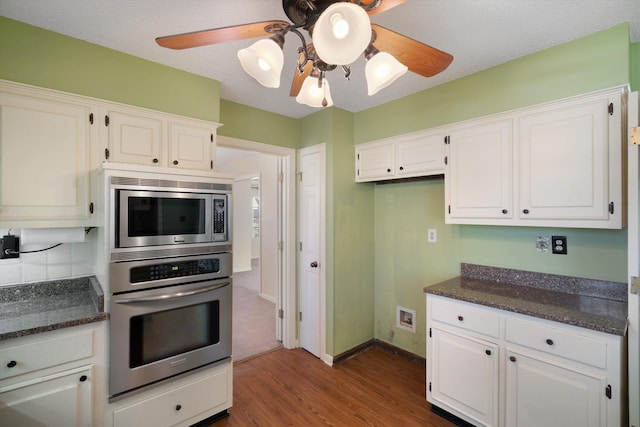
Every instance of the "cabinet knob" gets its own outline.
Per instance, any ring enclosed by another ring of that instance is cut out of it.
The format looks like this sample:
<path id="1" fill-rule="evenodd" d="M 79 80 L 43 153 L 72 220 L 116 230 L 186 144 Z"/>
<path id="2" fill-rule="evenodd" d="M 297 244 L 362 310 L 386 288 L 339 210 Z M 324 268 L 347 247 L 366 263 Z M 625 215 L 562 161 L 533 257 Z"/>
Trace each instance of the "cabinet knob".
<path id="1" fill-rule="evenodd" d="M 174 165 L 178 165 L 179 162 L 176 160 L 174 160 L 173 163 Z"/>
<path id="2" fill-rule="evenodd" d="M 508 212 L 508 210 L 506 209 L 502 209 L 502 214 L 507 214 Z"/>
<path id="3" fill-rule="evenodd" d="M 177 404 L 175 408 L 176 411 L 180 411 L 182 408 L 183 407 L 179 404 Z"/>
<path id="4" fill-rule="evenodd" d="M 151 161 L 154 163 L 158 163 L 160 161 L 156 158 L 155 158 Z"/>
<path id="5" fill-rule="evenodd" d="M 459 316 L 457 317 L 459 321 L 463 321 L 464 319 L 464 317 L 463 316 Z"/>
<path id="6" fill-rule="evenodd" d="M 485 352 L 489 357 L 492 353 L 491 350 L 485 350 Z"/>
<path id="7" fill-rule="evenodd" d="M 8 362 L 6 366 L 9 368 L 12 368 L 16 366 L 17 364 L 18 363 L 14 360 L 13 360 L 9 362 Z"/>
<path id="8" fill-rule="evenodd" d="M 554 342 L 552 339 L 546 339 L 546 343 L 551 346 L 555 343 Z"/>
<path id="9" fill-rule="evenodd" d="M 79 379 L 80 382 L 84 382 L 87 381 L 88 377 L 86 375 L 82 375 Z"/>
<path id="10" fill-rule="evenodd" d="M 510 356 L 509 359 L 511 362 L 516 362 L 516 357 L 514 356 Z"/>
<path id="11" fill-rule="evenodd" d="M 530 210 L 529 212 L 529 209 L 524 209 L 523 212 L 525 214 L 529 214 Z"/>
<path id="12" fill-rule="evenodd" d="M 401 166 L 399 168 L 401 171 L 405 169 L 403 168 L 405 167 Z"/>
<path id="13" fill-rule="evenodd" d="M 391 171 L 390 167 L 389 169 L 388 167 L 387 172 L 390 173 Z"/>

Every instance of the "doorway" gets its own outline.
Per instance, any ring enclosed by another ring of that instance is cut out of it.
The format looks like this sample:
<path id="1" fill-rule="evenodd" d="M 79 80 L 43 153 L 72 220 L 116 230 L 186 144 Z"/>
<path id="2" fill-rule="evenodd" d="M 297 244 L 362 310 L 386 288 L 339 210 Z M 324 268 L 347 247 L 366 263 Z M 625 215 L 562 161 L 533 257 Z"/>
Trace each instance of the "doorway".
<path id="1" fill-rule="evenodd" d="M 216 171 L 234 175 L 233 205 L 234 237 L 234 289 L 238 293 L 234 297 L 234 321 L 253 322 L 254 326 L 242 326 L 244 331 L 234 332 L 234 357 L 236 361 L 261 353 L 274 343 L 289 348 L 297 347 L 295 316 L 295 285 L 293 280 L 295 272 L 295 205 L 294 180 L 295 150 L 227 137 L 219 136 L 218 143 Z M 243 304 L 235 309 L 237 303 Z"/>

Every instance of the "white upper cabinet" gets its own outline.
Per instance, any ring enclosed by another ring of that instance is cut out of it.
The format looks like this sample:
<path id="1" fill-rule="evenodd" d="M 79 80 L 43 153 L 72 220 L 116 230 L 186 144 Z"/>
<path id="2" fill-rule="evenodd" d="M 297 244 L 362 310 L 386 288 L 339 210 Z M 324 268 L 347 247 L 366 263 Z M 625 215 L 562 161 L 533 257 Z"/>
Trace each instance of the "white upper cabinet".
<path id="1" fill-rule="evenodd" d="M 619 88 L 566 99 L 452 126 L 449 135 L 445 216 L 446 223 L 620 229 L 625 225 L 625 208 L 622 190 L 623 174 L 622 114 L 623 88 Z"/>
<path id="2" fill-rule="evenodd" d="M 355 149 L 356 155 L 356 182 L 379 181 L 383 180 L 408 178 L 435 175 L 444 173 L 444 158 L 445 154 L 444 139 L 444 134 L 440 132 L 424 131 L 357 145 Z"/>
<path id="3" fill-rule="evenodd" d="M 498 219 L 511 218 L 513 214 L 513 169 L 512 154 L 513 150 L 512 131 L 512 121 L 507 119 L 475 122 L 452 130 L 447 140 L 449 154 L 447 158 L 448 167 L 445 190 L 449 201 L 447 212 L 449 218 L 494 218 Z"/>
<path id="4" fill-rule="evenodd" d="M 218 124 L 140 109 L 128 108 L 123 108 L 116 110 L 112 109 L 107 111 L 104 119 L 107 131 L 105 159 L 112 162 L 209 171 L 213 169 L 215 161 L 215 135 Z"/>
<path id="5" fill-rule="evenodd" d="M 94 108 L 80 100 L 57 93 L 49 93 L 28 87 L 7 82 L 0 82 L 0 228 L 70 226 L 88 226 L 93 224 L 93 209 L 90 198 L 91 145 L 96 138 L 91 136 L 96 125 L 92 125 Z"/>

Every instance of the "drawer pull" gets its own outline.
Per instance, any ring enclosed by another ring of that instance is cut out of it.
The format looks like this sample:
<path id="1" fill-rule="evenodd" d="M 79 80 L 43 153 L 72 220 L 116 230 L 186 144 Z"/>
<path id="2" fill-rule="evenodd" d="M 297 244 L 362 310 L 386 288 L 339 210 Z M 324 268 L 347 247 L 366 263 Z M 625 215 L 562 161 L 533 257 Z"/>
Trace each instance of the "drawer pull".
<path id="1" fill-rule="evenodd" d="M 458 318 L 458 320 L 462 322 L 464 319 L 464 317 L 459 315 L 457 318 Z"/>
<path id="2" fill-rule="evenodd" d="M 510 356 L 509 359 L 511 362 L 516 362 L 516 357 L 514 356 Z"/>
<path id="3" fill-rule="evenodd" d="M 489 357 L 492 353 L 491 350 L 485 350 L 485 352 Z"/>
<path id="4" fill-rule="evenodd" d="M 86 375 L 82 375 L 79 379 L 80 382 L 84 382 L 87 381 L 88 377 Z"/>
<path id="5" fill-rule="evenodd" d="M 176 411 L 180 411 L 182 408 L 183 407 L 179 404 L 177 404 L 175 408 Z"/>
<path id="6" fill-rule="evenodd" d="M 552 346 L 554 343 L 555 342 L 551 339 L 546 339 L 546 343 L 550 346 Z"/>
<path id="7" fill-rule="evenodd" d="M 8 362 L 6 366 L 9 368 L 12 368 L 16 366 L 17 364 L 18 363 L 14 360 L 13 360 L 9 362 Z"/>

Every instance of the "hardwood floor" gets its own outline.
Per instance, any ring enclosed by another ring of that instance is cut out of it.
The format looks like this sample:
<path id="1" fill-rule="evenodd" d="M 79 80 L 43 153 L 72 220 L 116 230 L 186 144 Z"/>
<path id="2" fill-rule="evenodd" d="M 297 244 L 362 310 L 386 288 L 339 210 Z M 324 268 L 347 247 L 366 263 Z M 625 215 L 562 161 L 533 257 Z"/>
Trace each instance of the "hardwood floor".
<path id="1" fill-rule="evenodd" d="M 378 348 L 372 348 L 334 367 L 330 367 L 302 349 L 289 350 L 281 349 L 267 353 L 234 365 L 234 406 L 229 410 L 230 416 L 215 423 L 210 427 L 283 426 L 407 426 L 450 427 L 455 425 L 430 412 L 430 404 L 425 399 L 425 368 Z"/>

